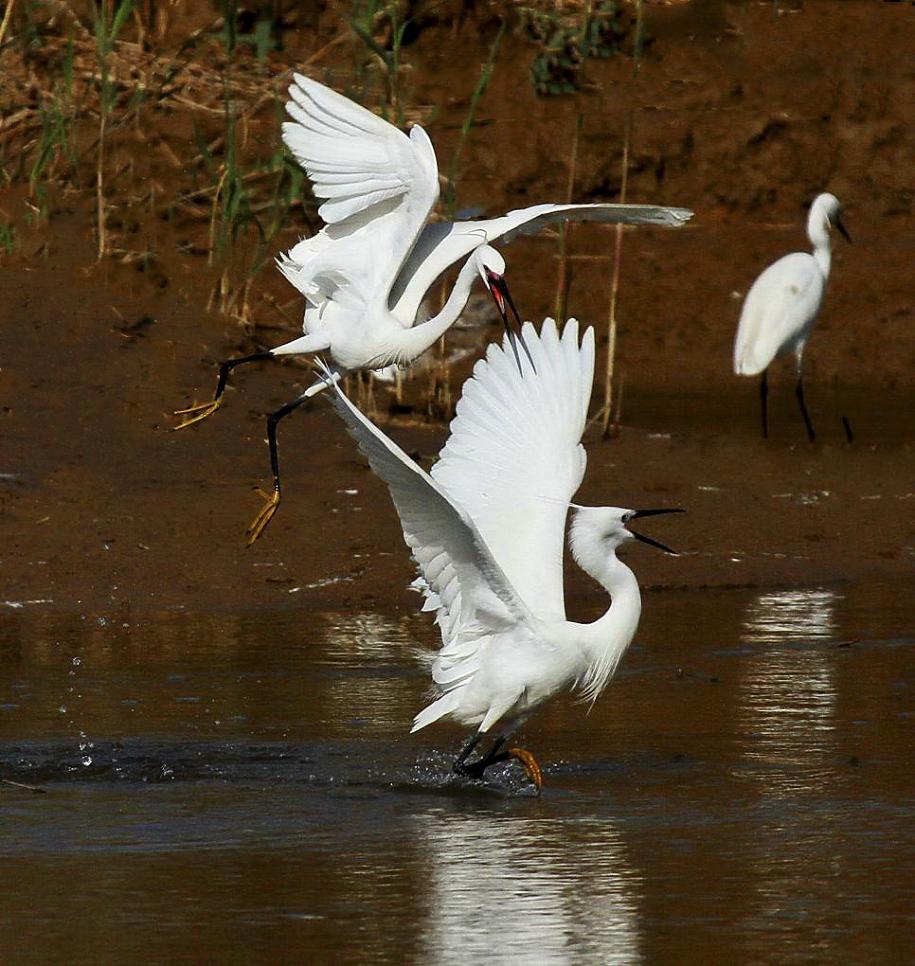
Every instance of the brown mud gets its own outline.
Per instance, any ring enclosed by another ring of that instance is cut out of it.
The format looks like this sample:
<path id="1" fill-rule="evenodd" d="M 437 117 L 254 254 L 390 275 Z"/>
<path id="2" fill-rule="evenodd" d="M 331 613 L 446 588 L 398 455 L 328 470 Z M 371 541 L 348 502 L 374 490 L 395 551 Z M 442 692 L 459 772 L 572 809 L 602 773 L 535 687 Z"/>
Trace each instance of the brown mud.
<path id="1" fill-rule="evenodd" d="M 199 426 L 175 433 L 173 410 L 212 393 L 217 361 L 293 337 L 302 306 L 268 264 L 243 291 L 252 252 L 240 243 L 227 261 L 209 249 L 211 203 L 185 197 L 203 185 L 195 126 L 212 145 L 224 130 L 219 45 L 211 36 L 169 97 L 111 133 L 108 197 L 112 255 L 98 261 L 91 162 L 74 183 L 48 187 L 48 212 L 31 225 L 20 215 L 31 196 L 7 137 L 18 103 L 51 86 L 34 55 L 25 74 L 12 71 L 17 46 L 1 46 L 0 218 L 17 222 L 14 252 L 0 254 L 0 952 L 4 962 L 493 962 L 787 962 L 904 962 L 910 957 L 914 909 L 911 756 L 915 574 L 913 110 L 915 11 L 907 4 L 841 0 L 645 3 L 650 42 L 634 79 L 630 57 L 588 62 L 584 92 L 538 99 L 527 82 L 532 46 L 508 31 L 462 157 L 456 202 L 488 213 L 567 196 L 570 133 L 584 113 L 573 195 L 583 201 L 619 200 L 622 133 L 633 106 L 628 200 L 691 206 L 697 215 L 684 230 L 624 233 L 617 366 L 624 387 L 619 432 L 609 440 L 588 429 L 589 467 L 580 501 L 687 508 L 644 529 L 683 553 L 676 558 L 636 545 L 626 553 L 646 592 L 639 635 L 593 713 L 566 699 L 552 701 L 521 738 L 545 768 L 545 794 L 536 800 L 513 765 L 477 785 L 453 778 L 449 766 L 463 736 L 445 728 L 406 735 L 429 685 L 415 650 L 434 646 L 435 629 L 406 587 L 413 575 L 390 500 L 323 401 L 280 427 L 285 500 L 263 539 L 248 550 L 243 534 L 269 481 L 264 419 L 314 378 L 304 364 L 258 365 L 237 373 L 222 410 Z M 772 368 L 770 440 L 759 439 L 756 383 L 731 375 L 731 347 L 742 293 L 777 255 L 804 247 L 805 205 L 822 189 L 841 197 L 854 245 L 836 239 L 831 287 L 807 354 L 807 397 L 820 438 L 810 446 L 794 406 L 791 364 Z M 446 167 L 497 26 L 494 4 L 444 4 L 403 53 L 411 116 L 423 120 Z M 346 88 L 356 57 L 340 4 L 299 4 L 299 25 L 261 71 L 246 48 L 231 81 L 252 106 L 291 65 Z M 614 232 L 587 225 L 571 231 L 569 311 L 605 333 Z M 526 317 L 554 312 L 558 241 L 550 234 L 506 247 L 509 283 Z M 405 449 L 426 461 L 438 451 L 446 428 L 425 414 L 425 373 L 406 387 L 413 411 L 392 413 L 386 390 L 376 386 L 378 418 Z M 245 157 L 275 150 L 279 123 L 269 98 L 243 124 Z M 215 10 L 182 3 L 140 5 L 170 16 L 163 57 Z M 450 373 L 453 394 L 497 325 L 449 333 L 448 348 L 473 349 Z M 584 620 L 607 606 L 604 594 L 569 567 L 569 613 Z M 89 23 L 81 6 L 50 3 L 59 51 L 71 26 L 84 57 Z M 317 225 L 312 199 L 297 200 L 272 244 L 277 252 Z M 153 70 L 149 39 L 122 50 L 116 70 Z M 14 30 L 36 5 L 21 2 L 11 22 Z M 91 110 L 83 137 L 91 161 Z"/>
<path id="2" fill-rule="evenodd" d="M 912 364 L 915 358 L 912 294 L 915 236 L 912 226 L 912 13 L 899 4 L 810 2 L 780 15 L 775 4 L 649 6 L 649 44 L 634 81 L 629 57 L 588 64 L 589 89 L 573 97 L 536 98 L 525 79 L 530 47 L 508 34 L 463 157 L 458 203 L 492 212 L 566 195 L 569 135 L 580 110 L 584 119 L 573 195 L 582 200 L 616 200 L 626 104 L 634 104 L 629 199 L 691 206 L 697 214 L 687 229 L 627 231 L 624 241 L 617 371 L 623 381 L 621 429 L 611 441 L 590 433 L 591 465 L 582 499 L 628 505 L 682 504 L 690 513 L 665 527 L 665 534 L 687 557 L 637 561 L 647 585 L 716 586 L 850 579 L 871 573 L 910 572 L 915 558 Z M 324 402 L 290 418 L 280 429 L 285 501 L 263 540 L 247 550 L 242 532 L 261 502 L 251 487 L 269 482 L 263 419 L 311 380 L 306 367 L 271 365 L 237 371 L 223 411 L 193 429 L 173 434 L 171 410 L 209 396 L 218 360 L 288 339 L 301 308 L 269 266 L 255 280 L 254 291 L 288 305 L 282 318 L 261 299 L 246 325 L 207 307 L 218 271 L 187 244 L 194 227 L 115 205 L 117 216 L 156 249 L 146 271 L 114 258 L 95 261 L 92 205 L 78 192 L 64 191 L 49 221 L 34 230 L 23 226 L 21 250 L 0 260 L 0 442 L 4 597 L 46 601 L 49 608 L 270 607 L 288 605 L 293 588 L 308 587 L 295 606 L 346 605 L 354 599 L 410 609 L 415 602 L 401 590 L 410 573 L 390 504 Z M 730 351 L 740 297 L 759 270 L 780 253 L 804 247 L 804 205 L 822 188 L 843 199 L 854 245 L 836 239 L 831 287 L 807 356 L 808 396 L 820 437 L 808 446 L 794 408 L 790 363 L 773 368 L 771 439 L 758 439 L 756 385 L 731 376 Z M 482 15 L 459 26 L 432 25 L 408 51 L 414 101 L 437 106 L 426 122 L 441 159 L 449 158 L 476 72 L 492 38 L 493 25 Z M 569 312 L 604 331 L 613 231 L 583 225 L 571 232 Z M 536 320 L 553 310 L 557 264 L 554 238 L 521 239 L 506 249 L 512 288 L 525 315 Z M 407 425 L 388 424 L 407 449 L 433 456 L 443 435 L 419 410 Z M 145 134 L 190 151 L 180 117 L 149 115 L 162 128 Z M 258 138 L 278 138 L 273 117 L 258 120 Z M 289 224 L 276 244 L 278 250 L 306 228 Z M 840 417 L 851 420 L 856 441 L 846 443 Z M 451 375 L 456 395 L 470 358 Z M 22 193 L 14 185 L 7 191 L 6 208 Z M 498 329 L 478 329 L 480 347 Z"/>

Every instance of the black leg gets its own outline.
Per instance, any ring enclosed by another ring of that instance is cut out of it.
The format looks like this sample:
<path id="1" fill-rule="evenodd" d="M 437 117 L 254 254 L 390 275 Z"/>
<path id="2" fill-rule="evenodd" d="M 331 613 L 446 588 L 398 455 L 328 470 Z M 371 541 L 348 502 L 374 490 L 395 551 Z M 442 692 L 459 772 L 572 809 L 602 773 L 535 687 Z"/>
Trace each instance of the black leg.
<path id="1" fill-rule="evenodd" d="M 498 736 L 495 740 L 488 753 L 480 762 L 481 770 L 498 761 L 504 760 L 507 756 L 499 754 L 500 750 L 506 741 L 508 736 Z"/>
<path id="2" fill-rule="evenodd" d="M 301 406 L 309 398 L 303 395 L 286 404 L 269 416 L 267 420 L 267 437 L 272 471 L 274 479 L 274 490 L 277 495 L 280 491 L 280 487 L 278 463 L 278 451 L 276 434 L 279 421 Z"/>
<path id="3" fill-rule="evenodd" d="M 216 389 L 213 401 L 218 401 L 224 393 L 228 377 L 232 370 L 239 365 L 250 362 L 273 358 L 272 353 L 268 351 L 264 351 L 244 357 L 224 361 L 220 364 Z"/>
<path id="4" fill-rule="evenodd" d="M 762 435 L 764 439 L 768 439 L 767 406 L 768 389 L 767 376 L 767 370 L 764 370 L 761 378 L 759 391 L 760 393 L 761 413 L 762 427 Z"/>
<path id="5" fill-rule="evenodd" d="M 488 753 L 473 763 L 467 764 L 466 759 L 482 737 L 478 732 L 467 744 L 452 769 L 455 773 L 477 780 L 482 780 L 485 770 L 493 765 L 514 758 L 520 761 L 527 775 L 539 792 L 542 787 L 542 773 L 539 765 L 532 755 L 524 749 L 518 748 L 502 749 L 508 737 L 503 735 L 496 738 Z"/>
<path id="6" fill-rule="evenodd" d="M 466 760 L 476 747 L 484 735 L 480 732 L 478 732 L 467 741 L 460 754 L 453 764 L 452 769 L 456 774 L 466 774 L 467 770 L 465 764 Z"/>
<path id="7" fill-rule="evenodd" d="M 847 416 L 842 415 L 841 420 L 847 441 L 850 445 L 854 440 L 854 436 L 850 422 Z"/>
<path id="8" fill-rule="evenodd" d="M 175 411 L 175 415 L 185 417 L 173 429 L 178 430 L 196 424 L 214 413 L 220 406 L 230 372 L 237 366 L 244 363 L 268 358 L 272 358 L 272 353 L 268 351 L 248 356 L 225 361 L 220 364 L 216 390 L 213 398 L 209 403 L 195 404 L 186 408 Z"/>
<path id="9" fill-rule="evenodd" d="M 300 406 L 310 397 L 304 394 L 269 415 L 267 422 L 267 434 L 271 465 L 274 479 L 274 491 L 272 495 L 261 492 L 265 499 L 265 503 L 250 525 L 247 530 L 248 538 L 247 543 L 249 547 L 258 540 L 275 513 L 280 503 L 280 482 L 278 462 L 278 451 L 276 433 L 279 421 Z"/>
<path id="10" fill-rule="evenodd" d="M 803 417 L 809 440 L 812 444 L 815 440 L 815 434 L 805 402 L 804 396 L 802 375 L 799 371 L 796 388 L 796 395 L 801 412 Z"/>
<path id="11" fill-rule="evenodd" d="M 484 735 L 478 732 L 467 742 L 458 758 L 453 765 L 453 771 L 458 774 L 478 779 L 482 779 L 484 771 L 492 764 L 506 760 L 509 756 L 505 753 L 499 753 L 508 736 L 500 736 L 496 738 L 488 753 L 473 763 L 467 765 L 466 760 L 476 747 Z"/>

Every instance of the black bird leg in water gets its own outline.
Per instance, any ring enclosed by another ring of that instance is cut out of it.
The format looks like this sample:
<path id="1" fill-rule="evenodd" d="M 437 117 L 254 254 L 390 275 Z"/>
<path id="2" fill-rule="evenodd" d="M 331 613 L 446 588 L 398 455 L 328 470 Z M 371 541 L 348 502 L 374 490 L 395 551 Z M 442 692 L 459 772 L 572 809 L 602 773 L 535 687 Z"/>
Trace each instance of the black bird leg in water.
<path id="1" fill-rule="evenodd" d="M 271 351 L 264 351 L 247 356 L 224 361 L 220 363 L 216 388 L 213 399 L 208 403 L 195 404 L 190 407 L 175 411 L 174 415 L 187 417 L 172 428 L 176 430 L 188 427 L 206 418 L 219 408 L 226 387 L 228 376 L 234 368 L 241 364 L 273 358 Z"/>
<path id="2" fill-rule="evenodd" d="M 507 739 L 505 735 L 499 736 L 495 739 L 488 753 L 476 761 L 468 765 L 466 761 L 482 737 L 482 733 L 478 732 L 467 743 L 453 766 L 453 771 L 457 774 L 475 779 L 481 780 L 486 769 L 492 765 L 514 758 L 521 763 L 528 777 L 539 792 L 542 788 L 542 772 L 535 758 L 525 749 L 514 747 L 503 751 L 501 750 Z"/>
<path id="3" fill-rule="evenodd" d="M 277 425 L 279 421 L 301 406 L 309 397 L 303 394 L 280 408 L 269 416 L 267 420 L 267 438 L 274 483 L 273 495 L 261 492 L 265 499 L 265 503 L 246 531 L 248 536 L 247 545 L 251 546 L 261 535 L 275 513 L 280 502 L 281 494 L 278 460 L 277 431 Z"/>
<path id="4" fill-rule="evenodd" d="M 483 737 L 483 732 L 477 732 L 467 741 L 460 754 L 453 764 L 452 769 L 455 774 L 466 775 L 470 774 L 469 766 L 465 764 L 466 760 L 474 750 Z"/>
<path id="5" fill-rule="evenodd" d="M 767 374 L 767 370 L 763 370 L 759 388 L 761 407 L 762 435 L 764 439 L 768 439 L 767 404 L 768 391 Z"/>
<path id="6" fill-rule="evenodd" d="M 809 440 L 812 444 L 815 440 L 815 433 L 812 424 L 805 402 L 804 395 L 802 374 L 798 372 L 798 377 L 796 387 L 796 395 L 801 412 L 803 417 Z"/>

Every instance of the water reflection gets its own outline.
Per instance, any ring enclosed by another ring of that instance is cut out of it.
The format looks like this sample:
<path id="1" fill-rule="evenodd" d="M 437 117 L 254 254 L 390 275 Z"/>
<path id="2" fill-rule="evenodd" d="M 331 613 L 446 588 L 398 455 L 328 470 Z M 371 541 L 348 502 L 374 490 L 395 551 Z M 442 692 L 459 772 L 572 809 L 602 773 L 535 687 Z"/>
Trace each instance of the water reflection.
<path id="1" fill-rule="evenodd" d="M 321 661 L 339 670 L 330 681 L 322 698 L 325 719 L 332 724 L 342 721 L 365 720 L 378 729 L 387 724 L 392 731 L 406 734 L 420 705 L 418 698 L 422 687 L 417 680 L 421 672 L 412 652 L 415 648 L 409 621 L 402 621 L 372 612 L 361 612 L 353 614 L 333 614 L 324 632 L 325 643 Z"/>
<path id="2" fill-rule="evenodd" d="M 825 644 L 836 637 L 837 625 L 835 609 L 840 595 L 826 588 L 780 590 L 764 593 L 748 604 L 743 623 L 742 642 L 754 647 L 743 665 L 738 709 L 740 733 L 746 738 L 745 758 L 763 769 L 760 775 L 770 793 L 815 791 L 827 780 L 835 751 L 836 689 L 834 651 Z"/>
<path id="3" fill-rule="evenodd" d="M 641 880 L 629 865 L 619 832 L 609 822 L 585 819 L 526 818 L 514 815 L 450 813 L 442 808 L 415 817 L 421 864 L 427 870 L 427 920 L 420 935 L 421 961 L 443 963 L 532 962 L 546 964 L 588 961 L 625 964 L 641 962 L 639 923 Z"/>
<path id="4" fill-rule="evenodd" d="M 833 639 L 836 634 L 836 621 L 835 608 L 840 597 L 835 591 L 823 588 L 778 590 L 761 594 L 749 604 L 743 624 L 743 640 L 749 643 L 793 644 Z"/>

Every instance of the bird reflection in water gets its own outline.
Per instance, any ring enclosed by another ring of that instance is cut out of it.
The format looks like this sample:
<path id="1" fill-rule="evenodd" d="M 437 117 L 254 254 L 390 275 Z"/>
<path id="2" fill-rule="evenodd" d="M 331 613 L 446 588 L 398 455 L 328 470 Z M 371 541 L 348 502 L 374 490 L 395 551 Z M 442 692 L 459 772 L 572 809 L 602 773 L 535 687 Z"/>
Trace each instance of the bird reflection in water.
<path id="1" fill-rule="evenodd" d="M 416 816 L 416 839 L 428 877 L 425 889 L 429 912 L 422 928 L 420 961 L 464 964 L 518 961 L 541 964 L 588 962 L 636 963 L 643 961 L 639 923 L 641 879 L 628 863 L 621 834 L 606 820 L 537 818 L 519 815 L 467 814 L 438 809 Z"/>
<path id="2" fill-rule="evenodd" d="M 372 721 L 377 727 L 395 727 L 399 733 L 412 714 L 416 701 L 415 640 L 407 623 L 370 612 L 334 614 L 332 623 L 327 629 L 323 661 L 332 666 L 349 670 L 331 681 L 323 697 L 324 715 L 336 722 L 364 719 Z M 392 673 L 392 663 L 402 670 L 402 674 Z"/>
<path id="3" fill-rule="evenodd" d="M 760 595 L 748 605 L 741 633 L 742 642 L 753 649 L 744 662 L 740 689 L 739 732 L 746 741 L 745 758 L 765 768 L 765 781 L 772 791 L 794 792 L 820 790 L 830 772 L 835 750 L 835 715 L 836 695 L 834 650 L 827 645 L 837 634 L 835 610 L 840 595 L 826 588 L 769 591 Z"/>

